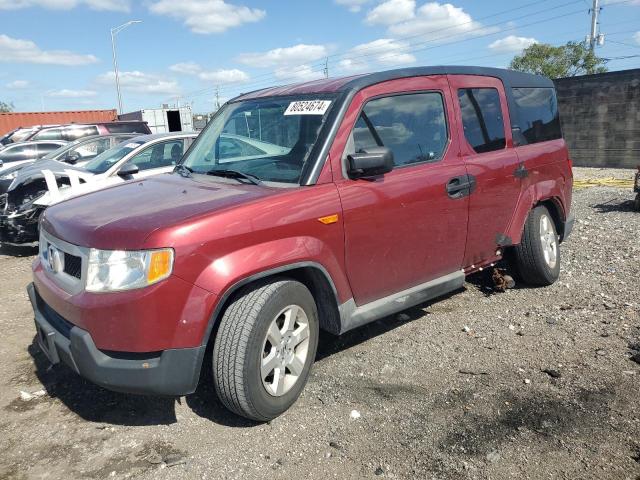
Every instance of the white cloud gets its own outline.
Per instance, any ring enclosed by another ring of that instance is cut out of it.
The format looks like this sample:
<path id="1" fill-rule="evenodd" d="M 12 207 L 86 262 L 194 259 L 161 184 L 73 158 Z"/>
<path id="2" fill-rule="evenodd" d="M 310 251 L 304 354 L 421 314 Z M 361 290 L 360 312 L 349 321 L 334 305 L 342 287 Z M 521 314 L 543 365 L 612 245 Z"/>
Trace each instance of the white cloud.
<path id="1" fill-rule="evenodd" d="M 368 12 L 365 22 L 372 25 L 392 25 L 400 22 L 407 21 L 415 17 L 415 10 L 416 4 L 415 0 L 386 0 Z"/>
<path id="2" fill-rule="evenodd" d="M 181 21 L 195 33 L 204 34 L 221 33 L 230 28 L 236 27 L 246 23 L 251 23 L 259 21 L 264 18 L 266 14 L 265 10 L 255 9 L 244 6 L 231 4 L 223 0 L 159 0 L 149 5 L 150 12 L 160 15 L 166 15 Z"/>
<path id="3" fill-rule="evenodd" d="M 172 71 L 180 74 L 196 76 L 200 79 L 209 82 L 213 82 L 218 84 L 233 83 L 242 83 L 249 80 L 248 74 L 241 70 L 237 69 L 220 69 L 213 71 L 206 71 L 200 64 L 193 62 L 176 63 L 168 68 Z"/>
<path id="4" fill-rule="evenodd" d="M 47 96 L 53 97 L 68 98 L 82 98 L 93 97 L 97 95 L 97 92 L 92 90 L 79 90 L 63 89 L 55 90 L 47 92 Z"/>
<path id="5" fill-rule="evenodd" d="M 212 82 L 219 84 L 224 83 L 239 83 L 249 81 L 249 76 L 245 72 L 238 69 L 221 69 L 214 71 L 204 71 L 198 74 L 199 79 Z"/>
<path id="6" fill-rule="evenodd" d="M 514 35 L 510 35 L 506 37 L 495 41 L 490 44 L 489 48 L 499 53 L 511 53 L 520 52 L 532 45 L 539 42 L 535 38 L 525 37 L 519 37 Z"/>
<path id="7" fill-rule="evenodd" d="M 29 83 L 28 81 L 24 80 L 17 80 L 10 82 L 5 85 L 7 89 L 21 89 L 28 88 L 30 84 Z"/>
<path id="8" fill-rule="evenodd" d="M 640 30 L 633 35 L 633 39 L 637 42 L 636 43 L 640 44 Z"/>
<path id="9" fill-rule="evenodd" d="M 350 12 L 356 13 L 360 11 L 363 5 L 369 2 L 369 0 L 334 0 L 336 4 L 344 6 L 348 8 Z"/>
<path id="10" fill-rule="evenodd" d="M 299 65 L 301 66 L 289 67 L 281 67 L 274 70 L 274 75 L 277 79 L 289 82 L 297 82 L 314 80 L 322 78 L 323 74 L 321 71 L 315 70 L 309 65 Z"/>
<path id="11" fill-rule="evenodd" d="M 299 44 L 291 47 L 277 48 L 261 53 L 246 53 L 239 55 L 238 61 L 247 65 L 258 68 L 264 68 L 278 66 L 282 67 L 300 64 L 306 62 L 311 62 L 325 57 L 329 54 L 327 47 L 323 45 L 315 45 Z"/>
<path id="12" fill-rule="evenodd" d="M 410 46 L 406 43 L 392 39 L 383 38 L 379 39 L 353 47 L 338 64 L 339 69 L 348 72 L 355 72 L 364 71 L 370 69 L 370 64 L 374 63 L 382 66 L 386 66 L 408 64 L 414 63 L 416 59 L 409 51 Z"/>
<path id="13" fill-rule="evenodd" d="M 15 63 L 25 63 L 46 64 L 72 66 L 90 64 L 98 62 L 98 59 L 92 55 L 79 54 L 65 50 L 54 50 L 46 51 L 42 50 L 32 41 L 12 38 L 4 34 L 0 34 L 0 62 Z"/>
<path id="14" fill-rule="evenodd" d="M 132 71 L 128 72 L 119 72 L 119 80 L 121 89 L 139 93 L 152 94 L 174 94 L 178 93 L 180 89 L 176 81 L 165 79 L 159 76 L 148 74 L 138 71 Z M 112 72 L 108 72 L 99 76 L 97 82 L 106 85 L 113 85 L 115 82 L 115 74 Z"/>
<path id="15" fill-rule="evenodd" d="M 445 37 L 475 35 L 496 31 L 496 28 L 485 28 L 461 8 L 448 3 L 429 2 L 417 7 L 415 0 L 386 0 L 368 13 L 366 22 L 372 25 L 386 25 L 390 34 L 405 36 L 418 35 L 425 40 L 443 39 Z"/>
<path id="16" fill-rule="evenodd" d="M 198 64 L 194 62 L 181 62 L 183 63 L 178 63 L 170 66 L 169 69 L 174 72 L 187 75 L 196 75 L 202 71 L 202 67 Z"/>
<path id="17" fill-rule="evenodd" d="M 104 11 L 117 11 L 126 12 L 130 11 L 130 0 L 0 0 L 0 10 L 14 10 L 32 7 L 40 7 L 49 9 L 64 10 L 68 10 L 81 5 L 85 5 L 93 10 Z"/>

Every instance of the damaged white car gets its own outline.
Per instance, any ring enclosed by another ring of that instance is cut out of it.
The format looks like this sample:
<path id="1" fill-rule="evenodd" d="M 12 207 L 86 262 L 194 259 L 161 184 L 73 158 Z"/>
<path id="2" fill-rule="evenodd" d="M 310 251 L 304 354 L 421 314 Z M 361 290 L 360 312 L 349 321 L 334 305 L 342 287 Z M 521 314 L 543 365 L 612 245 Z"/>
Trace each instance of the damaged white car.
<path id="1" fill-rule="evenodd" d="M 78 167 L 54 160 L 40 161 L 21 170 L 9 187 L 7 193 L 0 195 L 0 243 L 9 244 L 26 244 L 38 242 L 38 221 L 41 214 L 47 207 L 67 199 L 105 188 L 130 180 L 168 172 L 173 170 L 196 137 L 197 133 L 171 133 L 169 134 L 153 134 L 134 137 L 100 154 L 82 167 Z"/>

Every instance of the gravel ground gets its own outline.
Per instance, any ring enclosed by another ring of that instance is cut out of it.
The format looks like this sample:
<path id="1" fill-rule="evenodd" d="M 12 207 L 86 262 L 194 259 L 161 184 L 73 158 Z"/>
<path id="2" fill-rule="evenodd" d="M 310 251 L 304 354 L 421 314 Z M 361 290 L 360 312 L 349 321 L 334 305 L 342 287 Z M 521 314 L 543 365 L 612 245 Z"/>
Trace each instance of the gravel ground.
<path id="1" fill-rule="evenodd" d="M 632 191 L 628 189 L 597 187 L 575 191 L 574 208 L 579 219 L 572 237 L 562 248 L 562 277 L 554 286 L 540 289 L 519 288 L 496 294 L 486 273 L 469 278 L 464 291 L 380 321 L 340 337 L 322 336 L 317 361 L 303 396 L 289 412 L 268 424 L 255 424 L 231 415 L 218 403 L 211 388 L 202 387 L 195 395 L 178 399 L 139 397 L 112 393 L 88 383 L 61 366 L 51 368 L 33 343 L 32 313 L 25 292 L 34 250 L 0 249 L 0 264 L 3 275 L 0 315 L 3 342 L 0 355 L 0 478 L 167 478 L 353 478 L 362 477 L 464 479 L 551 478 L 640 479 L 640 365 L 630 358 L 640 350 L 640 214 L 631 210 Z M 631 170 L 576 169 L 576 177 L 631 177 Z M 29 400 L 20 399 L 21 391 L 36 395 Z"/>

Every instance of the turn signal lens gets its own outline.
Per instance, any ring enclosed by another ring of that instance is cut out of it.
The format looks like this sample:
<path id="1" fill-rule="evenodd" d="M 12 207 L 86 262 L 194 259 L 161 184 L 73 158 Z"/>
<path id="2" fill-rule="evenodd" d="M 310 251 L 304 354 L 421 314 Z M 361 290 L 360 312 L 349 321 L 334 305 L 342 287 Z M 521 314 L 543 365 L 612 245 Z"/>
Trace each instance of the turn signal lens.
<path id="1" fill-rule="evenodd" d="M 148 284 L 152 284 L 167 278 L 171 273 L 173 261 L 173 250 L 169 249 L 161 250 L 153 251 L 151 254 L 147 277 Z"/>

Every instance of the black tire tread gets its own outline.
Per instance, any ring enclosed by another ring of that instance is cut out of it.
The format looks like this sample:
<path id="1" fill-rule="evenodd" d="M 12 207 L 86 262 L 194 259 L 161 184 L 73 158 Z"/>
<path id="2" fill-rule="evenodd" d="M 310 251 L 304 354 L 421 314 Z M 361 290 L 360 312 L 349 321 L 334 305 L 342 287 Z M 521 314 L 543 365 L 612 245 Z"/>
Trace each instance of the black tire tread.
<path id="1" fill-rule="evenodd" d="M 540 205 L 531 210 L 525 223 L 521 243 L 515 246 L 514 250 L 516 267 L 518 273 L 518 277 L 527 284 L 538 286 L 547 286 L 552 284 L 557 280 L 557 276 L 547 265 L 544 259 L 541 247 L 538 233 L 539 225 L 538 226 L 539 218 L 542 214 L 546 214 L 553 223 L 553 218 L 546 207 Z M 558 247 L 558 264 L 560 261 L 560 251 Z"/>
<path id="2" fill-rule="evenodd" d="M 218 330 L 213 353 L 214 383 L 218 397 L 227 408 L 238 415 L 260 421 L 269 420 L 259 413 L 248 397 L 244 377 L 244 362 L 251 332 L 258 318 L 258 314 L 272 295 L 289 280 L 280 280 L 273 282 L 263 282 L 245 287 L 238 294 L 225 311 Z"/>

